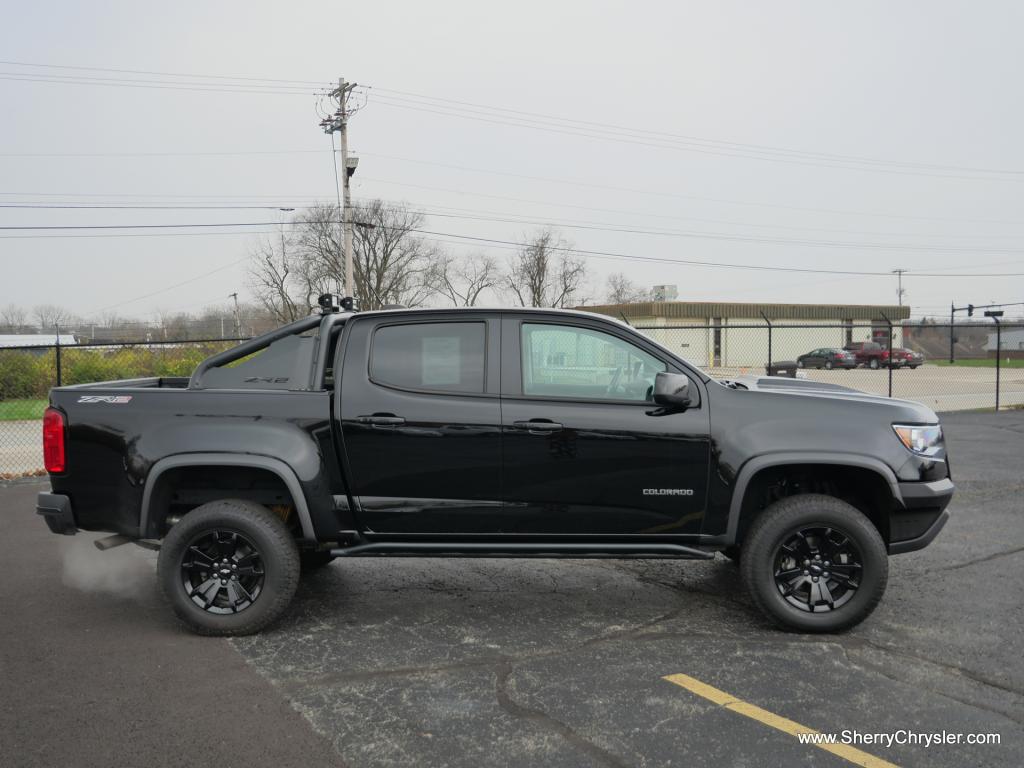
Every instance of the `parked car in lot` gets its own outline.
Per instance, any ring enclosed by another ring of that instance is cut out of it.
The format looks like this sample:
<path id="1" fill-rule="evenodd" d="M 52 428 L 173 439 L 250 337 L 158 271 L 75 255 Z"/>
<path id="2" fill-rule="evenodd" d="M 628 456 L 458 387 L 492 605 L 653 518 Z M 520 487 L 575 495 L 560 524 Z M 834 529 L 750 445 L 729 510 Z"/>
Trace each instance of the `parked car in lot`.
<path id="1" fill-rule="evenodd" d="M 858 366 L 854 354 L 845 350 L 836 348 L 819 348 L 798 357 L 797 366 L 801 368 L 822 368 L 830 370 L 834 368 L 852 369 Z"/>
<path id="2" fill-rule="evenodd" d="M 924 354 L 904 348 L 892 348 L 889 358 L 894 367 L 905 367 L 915 369 L 924 363 Z"/>
<path id="3" fill-rule="evenodd" d="M 780 626 L 804 632 L 830 632 L 853 626 L 870 614 L 884 594 L 890 555 L 925 548 L 945 525 L 953 489 L 939 420 L 928 407 L 821 382 L 765 376 L 716 381 L 650 338 L 611 318 L 576 311 L 478 308 L 344 312 L 325 300 L 324 311 L 209 357 L 189 377 L 135 379 L 54 388 L 43 421 L 44 460 L 52 488 L 38 497 L 37 510 L 53 532 L 110 531 L 103 548 L 131 542 L 159 549 L 157 579 L 177 617 L 199 634 L 234 635 L 259 631 L 287 610 L 302 572 L 347 558 L 373 556 L 714 558 L 717 551 L 739 561 L 743 582 L 758 607 Z"/>
<path id="4" fill-rule="evenodd" d="M 887 364 L 889 357 L 888 350 L 875 342 L 866 341 L 864 342 L 854 342 L 845 346 L 844 350 L 853 353 L 857 365 L 863 365 L 872 369 L 877 369 Z"/>

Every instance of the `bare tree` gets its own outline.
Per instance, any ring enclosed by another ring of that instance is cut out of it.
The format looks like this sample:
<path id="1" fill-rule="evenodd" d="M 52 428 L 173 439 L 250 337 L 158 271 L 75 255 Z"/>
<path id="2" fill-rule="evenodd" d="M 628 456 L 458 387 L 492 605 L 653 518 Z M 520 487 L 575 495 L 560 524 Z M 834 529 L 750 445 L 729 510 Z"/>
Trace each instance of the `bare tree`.
<path id="1" fill-rule="evenodd" d="M 15 334 L 25 332 L 27 328 L 28 313 L 22 308 L 12 303 L 0 310 L 0 327 L 3 327 L 7 332 Z"/>
<path id="2" fill-rule="evenodd" d="M 620 304 L 649 301 L 651 293 L 629 279 L 625 274 L 620 272 L 609 275 L 607 282 L 607 301 L 612 304 Z"/>
<path id="3" fill-rule="evenodd" d="M 43 331 L 50 331 L 57 325 L 66 327 L 73 321 L 73 315 L 65 308 L 58 305 L 46 304 L 33 307 L 32 314 L 38 325 Z"/>
<path id="4" fill-rule="evenodd" d="M 281 239 L 280 246 L 272 240 L 259 241 L 251 250 L 252 262 L 250 266 L 248 283 L 259 305 L 272 315 L 278 323 L 283 324 L 291 322 L 308 313 L 308 307 L 306 302 L 299 303 L 294 297 L 301 284 L 295 285 L 295 278 L 292 273 L 294 257 L 290 263 L 286 239 Z"/>
<path id="5" fill-rule="evenodd" d="M 498 286 L 502 278 L 497 260 L 491 255 L 481 253 L 458 257 L 447 254 L 441 257 L 435 267 L 436 283 L 438 292 L 454 305 L 466 307 L 475 306 L 483 291 L 492 290 Z"/>
<path id="6" fill-rule="evenodd" d="M 389 304 L 400 304 L 411 307 L 421 305 L 436 292 L 437 265 L 444 256 L 444 250 L 415 233 L 424 224 L 424 215 L 404 205 L 386 204 L 380 200 L 374 200 L 362 206 L 357 210 L 354 243 L 354 261 L 357 298 L 362 308 L 377 308 Z"/>
<path id="7" fill-rule="evenodd" d="M 511 260 L 505 281 L 512 296 L 522 306 L 547 307 L 568 307 L 584 302 L 578 295 L 587 277 L 584 259 L 573 256 L 573 246 L 562 238 L 553 229 L 547 228 L 535 233 Z"/>
<path id="8" fill-rule="evenodd" d="M 261 305 L 281 322 L 287 322 L 307 314 L 321 293 L 342 293 L 345 285 L 345 268 L 340 239 L 339 213 L 336 205 L 320 204 L 307 209 L 292 220 L 288 237 L 263 241 L 253 249 L 248 282 Z M 437 265 L 444 255 L 441 249 L 414 233 L 423 224 L 423 215 L 403 205 L 393 205 L 375 200 L 360 206 L 355 212 L 354 247 L 354 279 L 357 304 L 364 309 L 375 309 L 389 304 L 420 305 L 436 291 Z"/>

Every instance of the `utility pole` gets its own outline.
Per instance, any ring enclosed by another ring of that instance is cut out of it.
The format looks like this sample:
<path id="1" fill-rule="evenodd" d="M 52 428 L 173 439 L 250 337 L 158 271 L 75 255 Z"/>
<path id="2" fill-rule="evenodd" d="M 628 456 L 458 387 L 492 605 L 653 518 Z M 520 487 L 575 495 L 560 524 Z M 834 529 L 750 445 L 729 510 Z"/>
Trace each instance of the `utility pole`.
<path id="1" fill-rule="evenodd" d="M 347 122 L 352 113 L 348 101 L 357 84 L 345 82 L 344 78 L 339 78 L 337 89 L 331 92 L 331 96 L 337 99 L 338 107 L 333 115 L 322 120 L 320 125 L 327 134 L 340 133 L 340 146 L 342 177 L 341 219 L 343 230 L 343 242 L 345 265 L 345 292 L 347 298 L 352 299 L 355 295 L 353 247 L 353 222 L 352 217 L 350 179 L 354 173 L 358 164 L 358 158 L 350 158 L 348 152 Z"/>
<path id="2" fill-rule="evenodd" d="M 904 290 L 902 287 L 902 278 L 903 274 L 908 270 L 905 269 L 896 269 L 891 271 L 898 276 L 898 303 L 901 308 L 903 306 L 903 302 Z"/>
<path id="3" fill-rule="evenodd" d="M 228 296 L 234 300 L 234 312 L 235 334 L 236 339 L 241 337 L 241 327 L 237 294 L 236 291 Z"/>

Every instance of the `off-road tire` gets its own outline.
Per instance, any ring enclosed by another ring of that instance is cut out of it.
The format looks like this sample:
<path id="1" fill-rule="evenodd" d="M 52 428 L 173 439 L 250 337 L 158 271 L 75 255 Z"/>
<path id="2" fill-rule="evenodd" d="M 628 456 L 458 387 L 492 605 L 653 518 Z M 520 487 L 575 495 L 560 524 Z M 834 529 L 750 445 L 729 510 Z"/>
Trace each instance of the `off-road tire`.
<path id="1" fill-rule="evenodd" d="M 194 632 L 205 635 L 222 636 L 244 635 L 258 632 L 280 617 L 288 607 L 298 586 L 300 571 L 300 559 L 298 547 L 291 533 L 280 518 L 264 506 L 248 500 L 227 499 L 207 503 L 191 511 L 172 527 L 162 543 L 158 560 L 157 576 L 162 592 L 179 619 Z M 216 531 L 236 533 L 252 544 L 258 554 L 262 567 L 262 580 L 260 592 L 250 603 L 236 613 L 216 614 L 203 609 L 190 597 L 183 582 L 183 562 L 193 542 Z"/>
<path id="2" fill-rule="evenodd" d="M 743 557 L 740 562 L 741 578 L 753 601 L 762 612 L 778 625 L 790 631 L 813 633 L 838 632 L 860 623 L 874 610 L 884 594 L 888 573 L 888 559 L 886 547 L 878 531 L 868 518 L 853 506 L 835 497 L 818 494 L 804 494 L 784 498 L 769 506 L 753 522 L 743 541 Z M 781 546 L 798 531 L 815 526 L 830 528 L 847 537 L 859 552 L 862 567 L 858 586 L 846 603 L 831 610 L 808 612 L 788 603 L 775 579 L 776 558 Z"/>

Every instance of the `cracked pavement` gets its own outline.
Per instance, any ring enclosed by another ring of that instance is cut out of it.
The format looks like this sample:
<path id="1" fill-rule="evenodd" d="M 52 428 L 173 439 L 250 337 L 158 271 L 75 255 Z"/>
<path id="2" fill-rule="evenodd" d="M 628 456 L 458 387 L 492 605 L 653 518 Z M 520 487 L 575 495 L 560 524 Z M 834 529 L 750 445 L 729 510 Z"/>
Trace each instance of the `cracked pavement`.
<path id="1" fill-rule="evenodd" d="M 259 636 L 224 641 L 190 637 L 175 626 L 150 583 L 130 598 L 77 592 L 57 581 L 40 594 L 7 581 L 0 661 L 11 695 L 0 711 L 0 741 L 27 749 L 32 737 L 52 741 L 57 733 L 86 745 L 100 742 L 98 731 L 84 726 L 80 705 L 116 690 L 122 707 L 129 706 L 131 680 L 153 686 L 133 716 L 136 752 L 182 737 L 222 686 L 249 698 L 230 722 L 251 735 L 250 750 L 265 750 L 259 764 L 277 764 L 282 752 L 306 763 L 358 766 L 476 766 L 850 765 L 844 760 L 675 687 L 661 677 L 681 672 L 772 712 L 824 732 L 942 731 L 1000 733 L 1000 746 L 863 746 L 869 753 L 903 766 L 1019 765 L 1024 749 L 1024 533 L 1024 413 L 945 415 L 957 493 L 946 529 L 927 550 L 892 558 L 888 592 L 876 612 L 864 624 L 842 635 L 812 636 L 780 632 L 767 624 L 742 592 L 736 568 L 726 561 L 557 560 L 368 558 L 336 563 L 305 580 L 287 618 Z M 41 557 L 47 570 L 60 569 L 57 542 L 30 510 L 37 483 L 0 488 L 4 511 L 0 557 Z M 133 650 L 126 662 L 119 649 L 151 643 L 169 658 L 154 671 L 152 655 Z M 194 687 L 183 715 L 171 699 L 187 681 Z M 48 611 L 55 603 L 61 613 L 40 625 L 14 619 Z M 236 749 L 207 762 L 243 765 Z M 30 654 L 44 632 L 54 652 Z M 60 722 L 36 726 L 25 720 L 46 717 Z M 109 704 L 103 711 L 113 719 L 123 710 Z"/>

